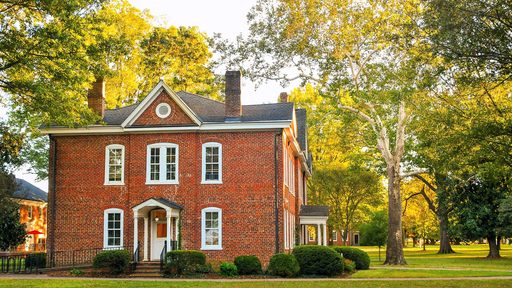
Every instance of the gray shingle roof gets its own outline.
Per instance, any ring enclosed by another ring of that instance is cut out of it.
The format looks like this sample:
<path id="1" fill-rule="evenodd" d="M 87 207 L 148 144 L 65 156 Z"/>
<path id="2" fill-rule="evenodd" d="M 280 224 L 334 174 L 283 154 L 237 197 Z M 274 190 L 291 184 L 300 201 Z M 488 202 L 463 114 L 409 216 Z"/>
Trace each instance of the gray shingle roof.
<path id="1" fill-rule="evenodd" d="M 313 205 L 302 205 L 300 209 L 299 216 L 323 216 L 328 217 L 329 215 L 329 206 Z"/>
<path id="2" fill-rule="evenodd" d="M 176 93 L 191 109 L 202 122 L 225 122 L 225 104 L 221 102 L 183 91 Z M 269 104 L 247 105 L 242 105 L 242 122 L 267 121 L 291 120 L 293 115 L 293 103 L 275 103 Z M 136 108 L 139 103 L 121 108 L 109 110 L 105 110 L 105 114 L 103 121 L 109 125 L 121 125 Z"/>
<path id="3" fill-rule="evenodd" d="M 103 120 L 105 122 L 109 125 L 121 125 L 128 117 L 137 107 L 140 104 L 138 103 L 132 105 L 116 109 L 112 109 L 110 110 L 106 109 L 105 114 Z"/>
<path id="4" fill-rule="evenodd" d="M 17 179 L 15 180 L 19 183 L 18 190 L 13 193 L 13 198 L 43 202 L 47 202 L 48 198 L 47 193 L 41 189 L 26 181 L 22 179 Z"/>
<path id="5" fill-rule="evenodd" d="M 159 198 L 152 198 L 155 200 L 173 209 L 177 209 L 182 210 L 183 208 L 184 207 L 172 201 L 162 197 Z"/>
<path id="6" fill-rule="evenodd" d="M 306 151 L 306 157 L 308 157 L 307 133 L 307 116 L 306 109 L 296 109 L 297 129 L 297 140 L 300 146 L 300 150 Z"/>

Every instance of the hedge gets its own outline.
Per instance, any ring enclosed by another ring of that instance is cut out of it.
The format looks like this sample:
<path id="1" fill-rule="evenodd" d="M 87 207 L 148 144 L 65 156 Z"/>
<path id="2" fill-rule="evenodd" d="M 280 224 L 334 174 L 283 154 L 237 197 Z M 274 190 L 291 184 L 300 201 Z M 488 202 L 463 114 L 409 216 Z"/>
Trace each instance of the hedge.
<path id="1" fill-rule="evenodd" d="M 357 248 L 352 247 L 340 246 L 333 246 L 332 249 L 339 253 L 343 253 L 343 257 L 352 261 L 355 262 L 357 271 L 358 270 L 369 270 L 370 264 L 370 259 L 369 255 L 365 252 Z"/>
<path id="2" fill-rule="evenodd" d="M 199 251 L 191 250 L 176 250 L 168 252 L 165 257 L 166 263 L 164 269 L 164 274 L 171 274 L 174 272 L 181 275 L 185 271 L 189 271 L 194 272 L 206 263 L 206 257 L 204 253 Z"/>
<path id="3" fill-rule="evenodd" d="M 267 271 L 268 274 L 277 276 L 288 277 L 294 277 L 298 275 L 300 270 L 299 264 L 297 260 L 294 255 L 288 254 L 280 253 L 274 255 L 270 260 L 269 265 Z"/>
<path id="4" fill-rule="evenodd" d="M 234 264 L 229 263 L 225 262 L 222 262 L 220 265 L 220 272 L 222 276 L 229 277 L 238 276 L 237 266 Z"/>
<path id="5" fill-rule="evenodd" d="M 344 265 L 344 260 L 339 253 L 328 247 L 316 245 L 302 245 L 294 248 L 293 253 L 299 263 L 300 269 L 300 273 L 304 275 L 322 275 L 331 276 L 341 274 L 343 273 Z"/>
<path id="6" fill-rule="evenodd" d="M 93 260 L 93 264 L 94 268 L 104 268 L 108 267 L 111 268 L 111 274 L 120 274 L 124 272 L 129 266 L 131 259 L 130 255 L 130 251 L 126 250 L 112 250 L 108 251 L 101 252 L 96 255 Z"/>
<path id="7" fill-rule="evenodd" d="M 255 256 L 239 256 L 235 258 L 234 263 L 235 264 L 237 268 L 238 274 L 243 275 L 261 274 L 262 272 L 262 266 L 261 262 L 259 258 Z"/>

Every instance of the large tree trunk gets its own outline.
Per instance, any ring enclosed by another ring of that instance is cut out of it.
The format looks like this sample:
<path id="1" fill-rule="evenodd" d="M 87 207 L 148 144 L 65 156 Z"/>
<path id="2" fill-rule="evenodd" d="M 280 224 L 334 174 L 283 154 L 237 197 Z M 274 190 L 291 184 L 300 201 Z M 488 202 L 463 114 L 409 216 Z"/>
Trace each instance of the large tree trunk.
<path id="1" fill-rule="evenodd" d="M 496 243 L 496 237 L 494 236 L 490 236 L 486 238 L 489 245 L 489 253 L 486 258 L 501 258 L 498 247 Z"/>
<path id="2" fill-rule="evenodd" d="M 438 211 L 437 215 L 438 217 L 439 224 L 440 230 L 440 246 L 439 250 L 437 254 L 446 254 L 455 253 L 452 248 L 450 243 L 450 239 L 447 231 L 448 225 L 448 218 L 447 214 L 442 211 Z"/>
<path id="3" fill-rule="evenodd" d="M 402 208 L 400 192 L 400 185 L 399 168 L 398 163 L 387 163 L 388 185 L 388 195 L 389 199 L 388 210 L 389 223 L 388 228 L 388 237 L 386 253 L 386 259 L 383 265 L 408 265 L 404 258 L 402 242 Z"/>

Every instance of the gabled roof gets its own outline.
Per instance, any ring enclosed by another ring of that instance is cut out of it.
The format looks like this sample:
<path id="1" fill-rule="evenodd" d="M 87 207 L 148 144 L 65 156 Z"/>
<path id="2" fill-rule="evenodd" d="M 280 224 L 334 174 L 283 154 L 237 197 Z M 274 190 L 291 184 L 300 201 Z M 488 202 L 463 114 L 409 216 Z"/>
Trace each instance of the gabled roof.
<path id="1" fill-rule="evenodd" d="M 17 182 L 19 186 L 18 185 L 18 190 L 13 193 L 12 197 L 14 198 L 41 202 L 47 202 L 48 198 L 48 196 L 46 192 L 30 183 L 22 179 L 16 179 Z"/>
<path id="2" fill-rule="evenodd" d="M 161 91 L 165 90 L 167 93 L 190 118 L 194 122 L 198 125 L 200 125 L 201 121 L 197 116 L 179 96 L 162 80 L 159 82 L 142 102 L 138 104 L 123 122 L 120 126 L 124 127 L 132 125 L 137 119 L 156 98 L 157 98 Z"/>
<path id="3" fill-rule="evenodd" d="M 151 205 L 151 202 L 155 201 L 169 208 L 181 210 L 183 209 L 183 206 L 180 205 L 172 201 L 162 197 L 158 198 L 154 198 L 152 197 L 132 207 L 132 208 L 143 207 L 150 205 Z"/>

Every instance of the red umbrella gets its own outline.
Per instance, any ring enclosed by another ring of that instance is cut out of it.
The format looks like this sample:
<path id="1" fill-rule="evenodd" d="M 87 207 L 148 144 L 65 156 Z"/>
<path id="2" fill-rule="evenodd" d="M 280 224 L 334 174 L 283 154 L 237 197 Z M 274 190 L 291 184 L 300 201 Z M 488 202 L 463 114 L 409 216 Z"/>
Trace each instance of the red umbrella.
<path id="1" fill-rule="evenodd" d="M 43 233 L 36 230 L 35 230 L 28 232 L 28 234 L 32 234 L 36 235 L 43 234 Z"/>

